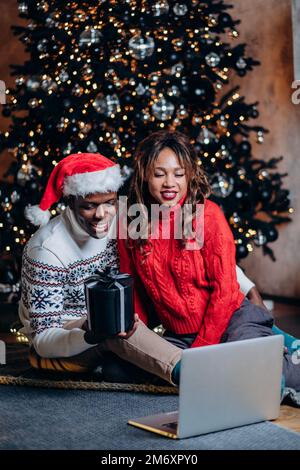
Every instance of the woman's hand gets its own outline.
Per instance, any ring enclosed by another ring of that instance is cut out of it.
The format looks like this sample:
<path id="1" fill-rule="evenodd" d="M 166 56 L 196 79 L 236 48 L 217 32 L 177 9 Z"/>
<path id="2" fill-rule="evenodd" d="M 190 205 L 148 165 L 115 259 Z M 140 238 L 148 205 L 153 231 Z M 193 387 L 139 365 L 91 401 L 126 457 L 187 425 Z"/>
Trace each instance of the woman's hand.
<path id="1" fill-rule="evenodd" d="M 133 335 L 136 330 L 138 326 L 139 318 L 138 314 L 135 313 L 134 316 L 134 323 L 132 329 L 127 332 L 121 333 L 120 332 L 117 336 L 123 339 L 127 339 L 129 338 Z"/>

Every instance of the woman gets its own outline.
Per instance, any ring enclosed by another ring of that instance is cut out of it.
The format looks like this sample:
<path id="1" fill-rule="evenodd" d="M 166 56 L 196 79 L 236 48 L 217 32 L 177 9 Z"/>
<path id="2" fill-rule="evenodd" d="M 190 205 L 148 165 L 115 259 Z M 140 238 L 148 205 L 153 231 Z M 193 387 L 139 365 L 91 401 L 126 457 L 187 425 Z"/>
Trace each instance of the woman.
<path id="1" fill-rule="evenodd" d="M 145 294 L 151 299 L 158 319 L 165 329 L 164 338 L 180 348 L 196 347 L 263 336 L 272 335 L 273 319 L 268 311 L 255 305 L 245 298 L 241 292 L 236 278 L 235 245 L 231 231 L 221 209 L 207 198 L 210 190 L 207 179 L 201 168 L 196 162 L 196 155 L 186 136 L 177 132 L 161 131 L 151 135 L 140 143 L 136 153 L 135 169 L 129 199 L 130 209 L 135 208 L 134 204 L 140 204 L 139 235 L 137 239 L 137 227 L 131 215 L 128 221 L 128 240 L 119 239 L 120 263 L 122 272 L 129 272 L 134 276 L 136 287 L 136 311 L 146 324 L 149 320 L 149 313 L 145 308 Z M 300 390 L 300 368 L 293 363 L 291 355 L 285 352 L 284 357 L 284 375 L 287 386 Z M 193 230 L 187 233 L 183 230 L 181 239 L 176 238 L 179 228 L 183 228 L 184 223 L 181 219 L 181 210 L 188 206 L 191 210 Z M 173 381 L 178 383 L 180 366 L 180 361 L 173 370 Z M 166 220 L 169 221 L 170 237 L 162 237 L 166 226 Z M 162 209 L 162 213 L 154 215 L 153 204 L 159 204 Z M 202 213 L 203 219 L 201 224 L 201 211 L 197 216 L 197 207 L 204 208 Z"/>

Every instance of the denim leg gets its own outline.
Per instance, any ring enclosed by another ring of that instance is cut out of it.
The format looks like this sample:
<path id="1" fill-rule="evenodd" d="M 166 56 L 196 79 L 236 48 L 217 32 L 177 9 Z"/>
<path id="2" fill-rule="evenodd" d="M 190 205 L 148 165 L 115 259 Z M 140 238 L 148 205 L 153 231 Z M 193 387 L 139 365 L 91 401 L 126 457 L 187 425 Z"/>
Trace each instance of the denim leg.
<path id="1" fill-rule="evenodd" d="M 273 335 L 272 328 L 274 320 L 271 314 L 266 310 L 252 303 L 247 299 L 245 299 L 240 308 L 234 312 L 226 330 L 222 337 L 221 342 L 229 342 Z"/>

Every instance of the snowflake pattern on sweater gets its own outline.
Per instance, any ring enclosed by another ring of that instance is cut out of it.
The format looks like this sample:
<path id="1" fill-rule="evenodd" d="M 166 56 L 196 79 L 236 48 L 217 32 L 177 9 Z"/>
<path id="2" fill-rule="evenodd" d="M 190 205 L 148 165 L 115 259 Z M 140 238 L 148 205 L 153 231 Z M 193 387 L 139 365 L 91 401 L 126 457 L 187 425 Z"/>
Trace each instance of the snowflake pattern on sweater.
<path id="1" fill-rule="evenodd" d="M 65 321 L 72 320 L 87 314 L 85 302 L 84 287 L 84 281 L 89 277 L 94 274 L 96 270 L 102 271 L 106 266 L 119 267 L 119 260 L 117 252 L 117 245 L 115 240 L 110 240 L 107 244 L 106 249 L 102 252 L 90 258 L 74 262 L 66 267 L 62 266 L 55 266 L 38 261 L 29 256 L 26 247 L 23 254 L 22 277 L 22 300 L 24 307 L 30 311 L 30 325 L 33 335 L 41 332 L 49 328 L 57 327 L 62 328 Z"/>

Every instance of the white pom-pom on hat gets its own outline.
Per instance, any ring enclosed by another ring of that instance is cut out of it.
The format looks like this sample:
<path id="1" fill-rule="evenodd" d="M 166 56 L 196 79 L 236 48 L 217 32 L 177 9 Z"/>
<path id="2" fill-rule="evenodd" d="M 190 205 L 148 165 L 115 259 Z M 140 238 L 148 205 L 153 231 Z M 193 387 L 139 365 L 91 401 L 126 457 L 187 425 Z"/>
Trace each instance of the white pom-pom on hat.
<path id="1" fill-rule="evenodd" d="M 99 154 L 84 153 L 80 154 L 73 154 L 61 160 L 55 167 L 50 175 L 42 200 L 38 206 L 27 206 L 25 209 L 25 217 L 33 224 L 37 226 L 44 225 L 50 220 L 50 214 L 49 210 L 53 204 L 59 201 L 62 196 L 85 196 L 89 194 L 99 193 L 116 192 L 122 185 L 124 180 L 119 165 Z"/>
<path id="2" fill-rule="evenodd" d="M 25 218 L 30 221 L 33 225 L 38 226 L 46 225 L 50 219 L 51 215 L 49 210 L 44 210 L 40 209 L 39 205 L 29 205 L 25 207 L 24 215 L 25 213 Z"/>

